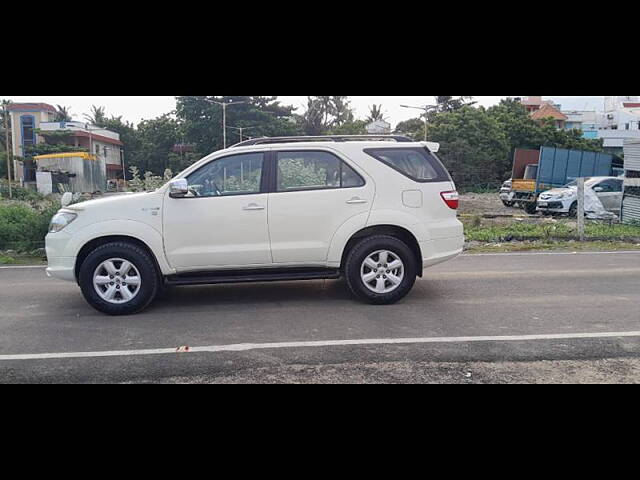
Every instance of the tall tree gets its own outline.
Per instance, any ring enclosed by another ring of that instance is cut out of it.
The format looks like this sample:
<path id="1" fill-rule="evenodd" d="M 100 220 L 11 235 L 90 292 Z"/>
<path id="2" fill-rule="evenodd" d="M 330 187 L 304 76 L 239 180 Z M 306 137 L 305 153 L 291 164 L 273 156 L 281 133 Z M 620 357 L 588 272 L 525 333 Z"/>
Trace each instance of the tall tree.
<path id="1" fill-rule="evenodd" d="M 92 124 L 100 127 L 104 127 L 104 125 L 107 119 L 105 112 L 105 107 L 100 107 L 92 105 L 90 109 L 90 114 L 84 114 L 85 119 Z"/>
<path id="2" fill-rule="evenodd" d="M 436 96 L 437 111 L 442 112 L 451 112 L 461 108 L 466 105 L 469 106 L 476 104 L 478 102 L 472 101 L 473 96 L 462 96 L 458 97 L 448 96 Z"/>
<path id="3" fill-rule="evenodd" d="M 507 157 L 509 149 L 509 143 L 502 127 L 495 119 L 488 115 L 484 107 L 474 108 L 467 105 L 453 111 L 436 114 L 429 126 L 429 139 L 441 144 L 439 154 L 448 168 L 456 183 L 463 187 L 491 183 L 497 183 L 502 180 L 504 167 L 499 160 Z"/>
<path id="4" fill-rule="evenodd" d="M 56 109 L 55 120 L 57 122 L 65 122 L 72 121 L 72 118 L 70 112 L 70 107 L 60 106 L 62 105 L 56 105 Z"/>
<path id="5" fill-rule="evenodd" d="M 298 135 L 301 130 L 295 122 L 292 106 L 282 105 L 277 101 L 277 97 L 259 96 L 230 96 L 220 97 L 182 96 L 176 98 L 177 102 L 176 111 L 177 118 L 182 126 L 185 142 L 195 144 L 197 150 L 202 156 L 223 148 L 222 123 L 222 107 L 209 101 L 244 103 L 226 107 L 226 124 L 230 127 L 256 127 L 246 131 L 251 137 Z M 227 132 L 227 145 L 231 145 L 239 140 L 238 134 L 230 128 Z"/>
<path id="6" fill-rule="evenodd" d="M 306 135 L 323 135 L 331 133 L 333 129 L 354 121 L 354 115 L 347 96 L 309 96 L 307 100 L 307 108 L 305 112 L 297 117 L 298 122 Z"/>
<path id="7" fill-rule="evenodd" d="M 398 123 L 395 129 L 395 133 L 408 136 L 416 141 L 420 141 L 424 140 L 424 132 L 425 126 L 423 118 L 414 118 Z"/>
<path id="8" fill-rule="evenodd" d="M 382 105 L 377 105 L 375 104 L 369 107 L 369 114 L 365 120 L 368 124 L 369 123 L 376 121 L 381 121 L 385 120 L 384 114 L 382 109 Z"/>

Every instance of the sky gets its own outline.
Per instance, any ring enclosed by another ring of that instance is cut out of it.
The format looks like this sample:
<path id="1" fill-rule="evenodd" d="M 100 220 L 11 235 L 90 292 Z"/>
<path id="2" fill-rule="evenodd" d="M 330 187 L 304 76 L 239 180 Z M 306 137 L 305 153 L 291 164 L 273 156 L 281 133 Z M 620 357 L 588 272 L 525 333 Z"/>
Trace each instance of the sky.
<path id="1" fill-rule="evenodd" d="M 152 119 L 169 112 L 175 108 L 175 96 L 169 96 L 9 96 L 0 95 L 0 98 L 5 98 L 17 102 L 41 102 L 70 107 L 70 112 L 74 120 L 84 120 L 83 114 L 88 113 L 92 105 L 104 106 L 108 116 L 113 115 L 117 116 L 122 115 L 123 119 L 137 124 L 141 119 Z M 368 107 L 374 104 L 381 104 L 388 121 L 394 126 L 401 121 L 416 117 L 421 113 L 417 110 L 400 107 L 402 105 L 421 106 L 435 103 L 434 96 L 349 96 L 351 104 L 355 111 L 357 117 L 365 117 L 369 111 Z M 594 96 L 580 97 L 542 97 L 553 100 L 557 103 L 561 103 L 563 108 L 570 109 L 602 110 L 603 97 Z M 284 104 L 289 104 L 299 108 L 295 112 L 302 113 L 306 104 L 306 96 L 279 96 L 278 99 Z M 473 98 L 479 104 L 487 107 L 495 104 L 508 96 L 477 96 Z M 522 95 L 510 95 L 513 97 Z"/>

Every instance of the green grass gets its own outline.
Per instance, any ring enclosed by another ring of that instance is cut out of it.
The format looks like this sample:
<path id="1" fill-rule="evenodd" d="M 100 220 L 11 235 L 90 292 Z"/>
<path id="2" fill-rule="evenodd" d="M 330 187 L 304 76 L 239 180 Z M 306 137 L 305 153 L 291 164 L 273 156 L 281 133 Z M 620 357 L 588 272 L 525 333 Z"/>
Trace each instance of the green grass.
<path id="1" fill-rule="evenodd" d="M 472 220 L 465 223 L 465 236 L 467 241 L 488 242 L 499 242 L 537 240 L 564 240 L 575 239 L 578 235 L 577 228 L 574 223 L 562 222 L 535 224 L 514 222 L 508 224 L 483 226 L 480 222 Z M 616 224 L 611 225 L 600 223 L 588 222 L 585 226 L 585 239 L 596 241 L 619 241 L 633 243 L 640 243 L 640 226 Z"/>
<path id="2" fill-rule="evenodd" d="M 15 265 L 46 265 L 46 259 L 41 257 L 29 256 L 15 255 L 17 256 L 8 256 L 0 255 L 0 266 Z"/>

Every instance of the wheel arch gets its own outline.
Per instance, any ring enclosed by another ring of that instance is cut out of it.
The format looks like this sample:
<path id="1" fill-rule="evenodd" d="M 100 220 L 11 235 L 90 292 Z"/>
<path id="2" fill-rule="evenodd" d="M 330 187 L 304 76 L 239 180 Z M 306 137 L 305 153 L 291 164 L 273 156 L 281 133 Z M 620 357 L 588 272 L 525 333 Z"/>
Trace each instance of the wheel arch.
<path id="1" fill-rule="evenodd" d="M 406 228 L 400 226 L 389 224 L 382 224 L 378 225 L 374 225 L 363 228 L 353 234 L 346 243 L 341 256 L 340 267 L 343 270 L 347 256 L 352 248 L 362 239 L 374 235 L 387 235 L 392 236 L 401 240 L 411 249 L 414 254 L 416 263 L 416 271 L 419 277 L 422 277 L 423 272 L 422 257 L 422 253 L 418 242 L 414 234 Z"/>
<path id="2" fill-rule="evenodd" d="M 80 249 L 76 258 L 74 269 L 74 274 L 77 282 L 78 280 L 81 266 L 84 261 L 91 252 L 100 246 L 108 243 L 117 242 L 125 242 L 133 244 L 141 248 L 146 251 L 153 261 L 160 279 L 162 279 L 162 271 L 157 258 L 152 249 L 141 239 L 128 235 L 104 235 L 92 239 L 86 242 Z"/>

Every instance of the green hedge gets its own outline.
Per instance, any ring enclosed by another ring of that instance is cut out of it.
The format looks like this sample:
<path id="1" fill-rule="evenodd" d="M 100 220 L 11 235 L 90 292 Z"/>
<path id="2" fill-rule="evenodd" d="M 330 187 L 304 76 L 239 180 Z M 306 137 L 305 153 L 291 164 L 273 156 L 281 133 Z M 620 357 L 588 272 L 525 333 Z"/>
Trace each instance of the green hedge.
<path id="1" fill-rule="evenodd" d="M 14 250 L 18 252 L 30 251 L 44 246 L 44 238 L 47 233 L 50 220 L 60 207 L 56 202 L 46 202 L 33 206 L 25 202 L 6 202 L 0 201 L 0 250 Z"/>

